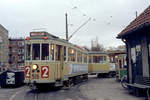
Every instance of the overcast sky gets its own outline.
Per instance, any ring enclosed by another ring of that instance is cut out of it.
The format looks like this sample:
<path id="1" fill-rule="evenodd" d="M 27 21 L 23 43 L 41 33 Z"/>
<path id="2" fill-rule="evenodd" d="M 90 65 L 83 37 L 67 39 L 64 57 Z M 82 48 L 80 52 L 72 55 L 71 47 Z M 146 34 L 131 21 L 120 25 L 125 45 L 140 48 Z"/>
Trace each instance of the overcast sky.
<path id="1" fill-rule="evenodd" d="M 135 13 L 137 10 L 138 14 L 138 15 L 145 9 L 150 5 L 150 0 L 0 0 L 0 24 L 2 24 L 9 32 L 9 37 L 24 37 L 29 36 L 29 32 L 33 31 L 33 29 L 37 29 L 43 28 L 45 29 L 41 29 L 60 37 L 65 39 L 65 15 L 66 11 L 68 13 L 69 35 L 70 35 L 82 24 L 91 17 L 92 19 L 83 27 L 71 38 L 70 42 L 74 43 L 78 45 L 85 46 L 83 45 L 90 47 L 91 45 L 91 40 L 96 38 L 97 35 L 99 43 L 104 45 L 105 47 L 122 45 L 123 44 L 120 40 L 116 39 L 117 34 L 123 30 L 134 18 L 135 20 Z"/>

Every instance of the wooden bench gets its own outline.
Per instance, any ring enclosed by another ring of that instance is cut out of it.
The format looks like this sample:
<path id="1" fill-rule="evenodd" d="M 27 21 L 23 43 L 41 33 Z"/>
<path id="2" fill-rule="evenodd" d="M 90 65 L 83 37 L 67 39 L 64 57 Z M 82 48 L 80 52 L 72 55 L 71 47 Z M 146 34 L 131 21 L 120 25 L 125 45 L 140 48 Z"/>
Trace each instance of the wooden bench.
<path id="1" fill-rule="evenodd" d="M 141 91 L 142 90 L 146 90 L 146 92 L 145 92 L 148 98 L 148 100 L 150 100 L 149 97 L 150 83 L 150 78 L 148 77 L 137 77 L 135 81 L 136 82 L 132 84 L 128 84 L 127 82 L 127 86 L 131 88 L 132 88 L 133 94 L 137 95 L 135 96 L 140 96 L 141 94 L 140 90 Z M 142 91 L 142 93 L 143 93 L 143 92 Z"/>

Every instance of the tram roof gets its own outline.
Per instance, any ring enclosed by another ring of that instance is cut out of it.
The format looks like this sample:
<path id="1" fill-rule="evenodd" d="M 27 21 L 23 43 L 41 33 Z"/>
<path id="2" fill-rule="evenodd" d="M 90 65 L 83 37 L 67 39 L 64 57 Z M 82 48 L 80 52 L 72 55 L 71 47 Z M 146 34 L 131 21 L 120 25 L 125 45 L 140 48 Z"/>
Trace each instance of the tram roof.
<path id="1" fill-rule="evenodd" d="M 105 52 L 101 52 L 92 51 L 88 52 L 88 54 L 108 54 Z"/>
<path id="2" fill-rule="evenodd" d="M 118 34 L 117 38 L 124 38 L 124 37 L 133 33 L 139 30 L 141 30 L 150 26 L 150 6 L 143 12 L 134 20 L 123 30 Z"/>
<path id="3" fill-rule="evenodd" d="M 54 35 L 44 31 L 39 31 L 41 32 L 30 32 L 30 38 L 33 39 L 43 39 L 45 36 L 49 38 L 48 39 L 57 41 L 65 43 L 72 45 L 77 48 L 85 51 L 88 51 L 86 50 L 85 49 L 81 47 L 76 45 L 69 42 L 64 39 L 62 39 Z"/>
<path id="4" fill-rule="evenodd" d="M 58 37 L 54 35 L 44 31 L 39 31 L 41 32 L 30 32 L 30 38 L 33 39 L 43 39 L 44 37 L 48 37 L 48 39 L 50 39 L 60 41 L 65 43 L 69 43 L 64 39 L 61 39 Z"/>

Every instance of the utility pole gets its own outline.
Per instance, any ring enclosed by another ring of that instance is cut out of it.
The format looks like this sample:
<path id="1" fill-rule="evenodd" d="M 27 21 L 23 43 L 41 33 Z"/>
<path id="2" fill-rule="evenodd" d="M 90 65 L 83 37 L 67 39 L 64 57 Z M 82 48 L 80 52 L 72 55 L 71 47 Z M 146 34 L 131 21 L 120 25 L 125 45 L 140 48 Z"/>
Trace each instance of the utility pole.
<path id="1" fill-rule="evenodd" d="M 137 19 L 138 14 L 137 10 L 136 12 L 135 15 L 136 13 L 136 17 Z"/>
<path id="2" fill-rule="evenodd" d="M 68 41 L 68 22 L 67 13 L 65 14 L 66 24 L 66 41 Z"/>

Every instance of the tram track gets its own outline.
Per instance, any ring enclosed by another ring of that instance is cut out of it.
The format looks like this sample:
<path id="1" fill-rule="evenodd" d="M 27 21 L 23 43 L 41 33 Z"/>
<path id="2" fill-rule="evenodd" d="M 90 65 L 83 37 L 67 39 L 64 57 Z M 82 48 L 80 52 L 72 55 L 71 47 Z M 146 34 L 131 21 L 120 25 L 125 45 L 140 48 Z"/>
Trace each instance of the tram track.
<path id="1" fill-rule="evenodd" d="M 46 90 L 33 90 L 28 92 L 26 96 L 26 99 L 24 100 L 89 100 L 88 98 L 83 95 L 82 94 L 81 90 L 80 89 L 81 86 L 85 84 L 84 83 L 80 83 L 78 84 L 73 86 L 69 89 L 61 88 L 62 89 L 58 88 L 54 88 Z"/>
<path id="2" fill-rule="evenodd" d="M 79 83 L 69 88 L 71 89 L 61 88 L 54 88 L 53 86 L 53 88 L 38 90 L 39 89 L 32 90 L 25 86 L 25 87 L 19 89 L 12 94 L 8 100 L 89 100 L 88 98 L 83 95 L 80 89 L 80 87 L 83 87 L 81 86 L 87 84 L 87 82 L 82 82 L 80 83 Z"/>

